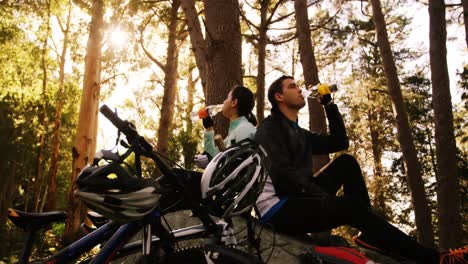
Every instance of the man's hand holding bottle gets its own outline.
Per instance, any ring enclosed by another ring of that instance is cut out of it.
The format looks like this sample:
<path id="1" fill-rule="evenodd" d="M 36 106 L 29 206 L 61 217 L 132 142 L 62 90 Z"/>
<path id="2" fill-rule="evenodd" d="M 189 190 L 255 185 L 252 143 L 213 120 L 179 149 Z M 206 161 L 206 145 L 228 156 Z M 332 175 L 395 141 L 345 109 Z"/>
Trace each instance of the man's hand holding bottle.
<path id="1" fill-rule="evenodd" d="M 322 105 L 326 106 L 330 104 L 331 101 L 332 103 L 332 98 L 331 94 L 337 91 L 337 87 L 336 84 L 331 84 L 321 83 L 314 86 L 309 86 L 309 88 L 307 89 L 302 90 L 301 95 L 305 98 L 317 98 Z"/>

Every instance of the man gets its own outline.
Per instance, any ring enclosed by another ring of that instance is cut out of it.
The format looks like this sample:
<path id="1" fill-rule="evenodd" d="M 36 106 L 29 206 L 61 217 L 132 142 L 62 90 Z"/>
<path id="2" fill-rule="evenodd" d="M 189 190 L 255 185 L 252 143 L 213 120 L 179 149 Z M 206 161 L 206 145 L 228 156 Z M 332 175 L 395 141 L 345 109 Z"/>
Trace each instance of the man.
<path id="1" fill-rule="evenodd" d="M 377 215 L 372 211 L 366 186 L 359 165 L 353 157 L 347 154 L 341 155 L 326 166 L 315 178 L 312 174 L 312 155 L 334 153 L 348 148 L 348 139 L 343 121 L 337 107 L 332 101 L 330 94 L 319 98 L 325 109 L 329 125 L 330 134 L 315 134 L 298 126 L 298 111 L 306 105 L 300 89 L 292 77 L 282 76 L 271 84 L 268 93 L 268 98 L 272 106 L 271 115 L 266 118 L 258 128 L 255 138 L 267 151 L 271 163 L 270 176 L 256 204 L 263 222 L 270 222 L 276 230 L 289 233 L 303 233 L 318 232 L 345 225 L 350 225 L 360 230 L 362 234 L 357 240 L 377 247 L 383 250 L 423 263 L 439 263 L 439 253 L 432 249 L 424 247 Z M 336 193 L 343 185 L 344 195 L 336 197 Z M 457 258 L 446 253 L 443 258 Z"/>

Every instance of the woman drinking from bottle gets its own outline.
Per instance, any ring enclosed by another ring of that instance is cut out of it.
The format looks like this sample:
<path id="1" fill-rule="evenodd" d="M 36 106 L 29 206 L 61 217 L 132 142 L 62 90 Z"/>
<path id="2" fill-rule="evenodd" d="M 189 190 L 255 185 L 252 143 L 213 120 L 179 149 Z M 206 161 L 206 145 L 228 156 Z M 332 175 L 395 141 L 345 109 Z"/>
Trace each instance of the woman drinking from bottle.
<path id="1" fill-rule="evenodd" d="M 229 93 L 222 106 L 222 115 L 230 120 L 230 124 L 227 137 L 222 142 L 226 148 L 247 138 L 253 139 L 256 132 L 256 127 L 257 121 L 252 112 L 255 103 L 255 99 L 251 90 L 241 85 L 235 85 Z M 206 114 L 202 119 L 203 125 L 205 127 L 204 136 L 204 153 L 195 156 L 195 160 L 199 168 L 205 168 L 213 157 L 221 151 L 223 147 L 218 148 L 215 143 L 215 136 L 213 128 L 213 121 L 210 115 Z M 201 193 L 200 184 L 202 173 L 195 171 L 191 171 L 174 168 L 173 170 L 179 177 L 184 178 L 190 189 L 194 201 L 201 201 Z M 190 208 L 190 202 L 183 200 L 182 202 L 180 192 L 174 192 L 170 195 L 162 196 L 160 203 L 163 212 L 181 210 Z M 170 179 L 164 178 L 159 181 L 163 185 L 173 185 Z M 216 110 L 211 112 L 212 117 L 217 114 L 216 107 L 211 108 Z"/>
<path id="2" fill-rule="evenodd" d="M 247 138 L 253 138 L 255 134 L 256 130 L 257 121 L 252 112 L 255 102 L 254 96 L 250 89 L 240 85 L 237 85 L 232 88 L 227 97 L 223 102 L 222 111 L 223 116 L 230 120 L 230 124 L 227 137 L 223 141 L 225 147 L 228 147 L 235 143 Z M 215 136 L 213 128 L 213 121 L 210 115 L 202 119 L 203 125 L 205 127 L 204 138 L 204 154 L 197 155 L 195 160 L 198 167 L 205 168 L 211 158 L 215 156 L 220 151 L 219 147 L 215 145 Z"/>

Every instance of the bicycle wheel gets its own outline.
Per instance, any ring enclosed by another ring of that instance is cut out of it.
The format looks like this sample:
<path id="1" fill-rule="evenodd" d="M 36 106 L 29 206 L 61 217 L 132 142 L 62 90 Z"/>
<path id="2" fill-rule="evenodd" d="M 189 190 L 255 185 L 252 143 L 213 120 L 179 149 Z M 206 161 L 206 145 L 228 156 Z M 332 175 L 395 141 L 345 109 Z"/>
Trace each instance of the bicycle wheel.
<path id="1" fill-rule="evenodd" d="M 225 246 L 205 245 L 201 245 L 192 247 L 181 249 L 177 251 L 173 254 L 169 256 L 164 257 L 161 263 L 164 264 L 213 264 L 256 264 L 261 262 L 257 258 L 237 249 Z"/>

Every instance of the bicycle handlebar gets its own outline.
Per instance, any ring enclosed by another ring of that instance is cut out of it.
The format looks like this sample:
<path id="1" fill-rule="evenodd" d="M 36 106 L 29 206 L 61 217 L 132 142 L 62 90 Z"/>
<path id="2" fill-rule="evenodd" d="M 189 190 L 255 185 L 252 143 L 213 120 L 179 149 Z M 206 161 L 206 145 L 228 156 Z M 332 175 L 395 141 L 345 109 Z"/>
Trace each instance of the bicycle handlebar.
<path id="1" fill-rule="evenodd" d="M 131 141 L 139 136 L 137 131 L 135 130 L 133 124 L 132 126 L 130 122 L 123 120 L 106 105 L 102 105 L 100 109 L 100 112 L 115 126 L 122 132 L 123 132 L 128 139 L 130 141 Z"/>
<path id="2" fill-rule="evenodd" d="M 131 146 L 135 145 L 135 143 L 141 145 L 142 149 L 148 153 L 144 153 L 145 156 L 150 156 L 153 150 L 152 145 L 147 142 L 145 138 L 139 135 L 134 125 L 130 122 L 126 120 L 123 120 L 106 105 L 101 105 L 100 111 L 115 127 L 125 135 Z"/>
<path id="3" fill-rule="evenodd" d="M 115 126 L 125 135 L 132 149 L 139 154 L 149 157 L 156 163 L 163 175 L 168 176 L 176 180 L 179 186 L 181 187 L 186 198 L 192 204 L 192 212 L 197 215 L 200 219 L 209 229 L 216 228 L 216 223 L 209 216 L 206 208 L 202 207 L 199 203 L 194 202 L 191 192 L 184 180 L 176 176 L 172 170 L 153 152 L 152 146 L 148 143 L 144 137 L 139 135 L 134 125 L 129 121 L 120 119 L 117 114 L 112 111 L 107 105 L 102 105 L 100 108 L 100 112 Z"/>

